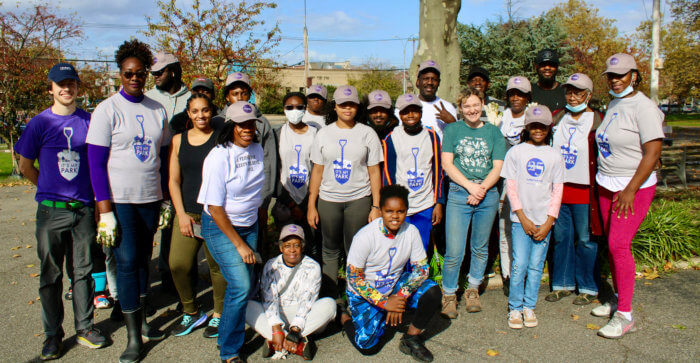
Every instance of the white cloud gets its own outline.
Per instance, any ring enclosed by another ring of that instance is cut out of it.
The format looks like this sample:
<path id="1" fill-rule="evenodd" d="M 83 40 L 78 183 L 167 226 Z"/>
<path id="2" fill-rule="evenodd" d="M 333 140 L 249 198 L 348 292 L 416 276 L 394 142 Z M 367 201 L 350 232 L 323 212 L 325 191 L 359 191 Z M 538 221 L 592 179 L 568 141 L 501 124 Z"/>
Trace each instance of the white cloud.
<path id="1" fill-rule="evenodd" d="M 359 30 L 366 28 L 368 24 L 367 24 L 362 20 L 353 17 L 342 11 L 335 11 L 329 14 L 314 14 L 307 17 L 307 24 L 310 32 L 322 34 L 339 35 L 348 36 L 357 34 Z"/>

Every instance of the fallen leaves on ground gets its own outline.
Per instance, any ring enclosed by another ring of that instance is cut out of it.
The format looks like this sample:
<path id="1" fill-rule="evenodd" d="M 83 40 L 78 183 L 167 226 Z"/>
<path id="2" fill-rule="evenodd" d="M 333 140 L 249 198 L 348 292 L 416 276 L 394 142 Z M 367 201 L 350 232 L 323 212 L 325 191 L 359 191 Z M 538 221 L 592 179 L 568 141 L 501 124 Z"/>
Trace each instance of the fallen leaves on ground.
<path id="1" fill-rule="evenodd" d="M 33 305 L 34 304 L 34 300 L 29 300 L 28 303 L 28 305 Z"/>
<path id="2" fill-rule="evenodd" d="M 586 326 L 587 329 L 593 330 L 597 330 L 601 329 L 601 327 L 597 325 L 590 323 L 589 322 Z"/>
<path id="3" fill-rule="evenodd" d="M 645 280 L 644 285 L 648 285 L 646 286 L 651 285 L 653 284 L 650 282 L 646 281 Z"/>
<path id="4" fill-rule="evenodd" d="M 31 249 L 32 247 L 33 246 L 28 244 L 26 245 L 25 246 L 26 249 Z"/>
<path id="5" fill-rule="evenodd" d="M 665 265 L 663 266 L 664 270 L 664 271 L 668 271 L 673 270 L 673 263 L 671 261 L 667 261 Z"/>
<path id="6" fill-rule="evenodd" d="M 685 330 L 686 328 L 686 326 L 678 324 L 674 324 L 676 325 L 672 325 L 673 328 L 681 330 Z"/>
<path id="7" fill-rule="evenodd" d="M 20 249 L 22 246 L 14 246 L 16 247 L 12 247 L 11 250 L 14 250 L 12 251 Z"/>
<path id="8" fill-rule="evenodd" d="M 14 285 L 18 284 L 17 283 L 16 281 L 13 281 L 9 284 Z"/>
<path id="9" fill-rule="evenodd" d="M 490 350 L 487 350 L 486 354 L 489 356 L 498 356 L 500 353 L 497 351 L 492 349 L 488 349 Z"/>
<path id="10" fill-rule="evenodd" d="M 36 333 L 35 332 L 34 337 L 39 337 L 43 335 L 43 333 Z"/>
<path id="11" fill-rule="evenodd" d="M 34 264 L 30 264 L 26 265 L 26 268 L 31 268 L 35 266 Z"/>
<path id="12" fill-rule="evenodd" d="M 32 273 L 28 275 L 33 278 L 40 276 L 39 275 L 41 274 L 37 273 Z"/>
<path id="13" fill-rule="evenodd" d="M 505 335 L 506 334 L 508 333 L 505 331 L 497 331 L 497 333 Z"/>
<path id="14" fill-rule="evenodd" d="M 17 258 L 22 256 L 19 254 L 15 254 L 11 256 L 13 257 L 11 258 Z"/>
<path id="15" fill-rule="evenodd" d="M 571 316 L 573 321 L 576 321 L 580 319 L 580 316 L 575 314 L 572 314 Z"/>

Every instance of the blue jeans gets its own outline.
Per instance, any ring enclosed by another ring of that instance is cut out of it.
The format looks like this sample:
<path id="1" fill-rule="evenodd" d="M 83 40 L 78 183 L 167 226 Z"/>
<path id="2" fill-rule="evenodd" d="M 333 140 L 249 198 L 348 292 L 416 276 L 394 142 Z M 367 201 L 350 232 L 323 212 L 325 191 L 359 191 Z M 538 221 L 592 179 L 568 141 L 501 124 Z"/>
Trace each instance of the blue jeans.
<path id="1" fill-rule="evenodd" d="M 229 239 L 218 227 L 212 218 L 206 213 L 202 213 L 202 235 L 212 256 L 218 265 L 227 283 L 225 292 L 224 305 L 219 327 L 219 334 L 217 342 L 220 346 L 220 359 L 225 360 L 238 356 L 244 342 L 245 320 L 246 309 L 251 287 L 251 278 L 253 270 L 253 265 L 244 263 L 234 244 Z M 233 227 L 239 235 L 254 252 L 257 247 L 258 229 L 257 222 L 253 225 L 248 227 Z"/>
<path id="2" fill-rule="evenodd" d="M 467 204 L 469 194 L 467 190 L 455 183 L 450 183 L 446 212 L 446 251 L 443 268 L 443 289 L 445 295 L 453 295 L 457 292 L 460 268 L 464 258 L 467 234 L 471 222 L 472 226 L 470 243 L 471 247 L 471 260 L 468 279 L 469 285 L 481 285 L 486 267 L 488 255 L 488 244 L 492 225 L 498 210 L 499 196 L 496 187 L 489 189 L 481 202 L 475 206 Z"/>
<path id="3" fill-rule="evenodd" d="M 511 268 L 510 289 L 508 301 L 509 309 L 521 311 L 525 307 L 535 310 L 543 269 L 547 253 L 551 232 L 541 241 L 536 241 L 530 236 L 526 234 L 520 223 L 512 223 L 512 249 L 513 259 Z"/>
<path id="4" fill-rule="evenodd" d="M 432 216 L 434 207 L 430 207 L 425 209 L 410 216 L 407 216 L 405 221 L 409 223 L 414 225 L 419 231 L 424 248 L 427 254 L 430 240 L 430 235 L 432 228 Z"/>
<path id="5" fill-rule="evenodd" d="M 149 263 L 152 255 L 153 239 L 157 228 L 160 209 L 160 201 L 143 204 L 128 204 L 114 203 L 113 206 L 118 228 L 116 241 L 112 251 L 116 264 L 118 294 L 121 307 L 124 312 L 132 312 L 140 308 L 140 296 L 146 296 L 149 285 Z"/>
<path id="6" fill-rule="evenodd" d="M 597 277 L 598 273 L 597 255 L 598 243 L 590 239 L 589 214 L 589 204 L 562 204 L 558 218 L 553 228 L 553 239 L 552 243 L 553 251 L 552 286 L 553 290 L 567 290 L 571 291 L 578 287 L 579 292 L 593 295 L 597 295 L 599 286 Z"/>

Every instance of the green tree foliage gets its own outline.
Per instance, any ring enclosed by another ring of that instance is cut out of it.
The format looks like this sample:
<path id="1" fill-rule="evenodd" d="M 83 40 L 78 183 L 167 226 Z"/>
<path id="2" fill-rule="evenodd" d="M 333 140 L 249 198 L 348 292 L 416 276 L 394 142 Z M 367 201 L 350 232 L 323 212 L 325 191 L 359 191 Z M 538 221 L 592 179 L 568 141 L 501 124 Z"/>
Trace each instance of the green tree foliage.
<path id="1" fill-rule="evenodd" d="M 402 92 L 402 82 L 400 78 L 400 72 L 392 68 L 390 65 L 382 63 L 374 59 L 370 59 L 360 67 L 367 70 L 358 76 L 350 76 L 348 79 L 348 84 L 356 87 L 360 96 L 365 96 L 375 90 L 385 90 L 391 97 L 394 101 Z M 331 93 L 330 89 L 328 89 L 330 98 Z"/>
<path id="2" fill-rule="evenodd" d="M 13 145 L 20 133 L 20 128 L 30 117 L 52 104 L 48 92 L 48 70 L 63 57 L 59 49 L 59 44 L 79 39 L 84 34 L 74 15 L 64 17 L 57 14 L 57 9 L 44 4 L 37 4 L 22 12 L 8 11 L 0 13 L 0 136 L 13 150 Z M 13 154 L 13 169 L 17 172 L 17 165 Z"/>
<path id="3" fill-rule="evenodd" d="M 554 20 L 550 15 L 544 14 L 529 19 L 509 22 L 487 22 L 481 26 L 458 24 L 457 32 L 460 43 L 462 58 L 460 77 L 461 84 L 466 86 L 466 78 L 471 67 L 477 65 L 482 67 L 490 72 L 491 84 L 489 94 L 499 98 L 504 98 L 508 78 L 518 75 L 525 76 L 534 81 L 537 77 L 534 68 L 534 60 L 538 51 L 544 48 L 556 49 L 560 55 L 562 64 L 559 72 L 561 76 L 569 73 L 571 60 L 569 53 L 570 46 L 565 42 L 566 34 L 560 23 Z"/>

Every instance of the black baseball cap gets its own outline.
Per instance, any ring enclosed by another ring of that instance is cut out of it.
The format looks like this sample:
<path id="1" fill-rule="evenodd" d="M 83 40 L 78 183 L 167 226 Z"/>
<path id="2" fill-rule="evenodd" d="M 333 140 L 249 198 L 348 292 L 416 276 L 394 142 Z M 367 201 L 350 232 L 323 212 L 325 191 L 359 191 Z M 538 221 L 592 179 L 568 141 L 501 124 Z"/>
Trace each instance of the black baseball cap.
<path id="1" fill-rule="evenodd" d="M 80 82 L 80 80 L 76 70 L 75 70 L 74 66 L 68 63 L 58 63 L 51 68 L 48 74 L 48 78 L 53 82 L 58 83 L 66 79 L 73 79 Z"/>
<path id="2" fill-rule="evenodd" d="M 487 70 L 479 66 L 472 66 L 470 70 L 467 79 L 468 80 L 478 75 L 483 77 L 487 82 L 490 82 L 489 74 Z"/>
<path id="3" fill-rule="evenodd" d="M 536 57 L 535 60 L 535 64 L 539 64 L 545 62 L 552 62 L 557 64 L 558 65 L 560 63 L 558 54 L 554 50 L 550 49 L 543 49 L 538 52 Z"/>

